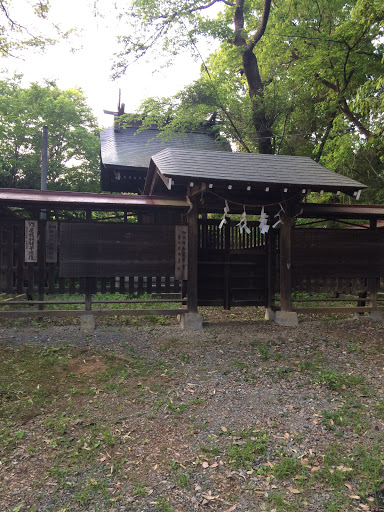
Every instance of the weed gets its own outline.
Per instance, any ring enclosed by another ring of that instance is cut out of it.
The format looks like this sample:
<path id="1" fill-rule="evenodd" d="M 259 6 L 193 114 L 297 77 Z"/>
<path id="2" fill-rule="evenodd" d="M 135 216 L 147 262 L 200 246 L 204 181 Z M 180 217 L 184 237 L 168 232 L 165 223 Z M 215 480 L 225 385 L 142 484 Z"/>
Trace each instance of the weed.
<path id="1" fill-rule="evenodd" d="M 231 463 L 236 467 L 243 467 L 250 469 L 255 465 L 257 457 L 258 456 L 267 454 L 267 444 L 268 440 L 266 432 L 252 430 L 247 432 L 240 432 L 238 437 L 236 437 L 228 452 L 228 456 Z"/>
<path id="2" fill-rule="evenodd" d="M 279 463 L 275 464 L 272 469 L 272 473 L 274 474 L 276 478 L 283 479 L 292 478 L 299 474 L 304 474 L 305 470 L 302 464 L 296 458 L 290 457 L 283 457 Z"/>
<path id="3" fill-rule="evenodd" d="M 293 368 L 285 366 L 283 367 L 278 367 L 276 368 L 276 372 L 279 378 L 285 379 L 286 378 L 293 372 Z"/>
<path id="4" fill-rule="evenodd" d="M 268 347 L 264 345 L 257 345 L 257 348 L 263 361 L 266 361 L 270 359 L 271 355 Z"/>
<path id="5" fill-rule="evenodd" d="M 326 410 L 322 411 L 322 421 L 326 428 L 332 430 L 336 430 L 336 427 L 351 427 L 359 434 L 366 430 L 369 425 L 363 415 L 363 406 L 359 403 L 349 402 L 351 403 L 345 404 L 340 408 L 331 412 Z"/>
<path id="6" fill-rule="evenodd" d="M 146 490 L 142 483 L 135 482 L 133 485 L 133 495 L 137 497 L 142 497 L 146 496 L 147 491 Z"/>
<path id="7" fill-rule="evenodd" d="M 208 446 L 200 446 L 200 449 L 203 453 L 215 456 L 217 456 L 219 455 L 221 451 L 219 445 L 217 444 L 212 444 Z"/>
<path id="8" fill-rule="evenodd" d="M 162 497 L 158 497 L 156 501 L 156 510 L 159 512 L 173 512 L 173 508 L 172 508 L 170 500 L 168 500 Z"/>
<path id="9" fill-rule="evenodd" d="M 299 512 L 300 509 L 298 505 L 294 503 L 291 503 L 286 500 L 279 494 L 275 492 L 273 492 L 268 496 L 267 501 L 272 505 L 276 512 Z"/>
<path id="10" fill-rule="evenodd" d="M 180 357 L 180 358 L 182 362 L 188 364 L 186 363 L 190 363 L 191 359 L 191 356 L 187 354 L 182 354 Z"/>
<path id="11" fill-rule="evenodd" d="M 334 371 L 328 370 L 324 370 L 319 373 L 316 379 L 318 383 L 325 384 L 331 390 L 339 391 L 345 389 L 365 383 L 364 377 L 360 375 L 344 374 L 340 374 Z"/>
<path id="12" fill-rule="evenodd" d="M 169 465 L 174 476 L 174 479 L 177 484 L 178 485 L 183 488 L 189 488 L 190 486 L 190 481 L 188 472 L 181 464 L 174 460 L 169 463 Z"/>

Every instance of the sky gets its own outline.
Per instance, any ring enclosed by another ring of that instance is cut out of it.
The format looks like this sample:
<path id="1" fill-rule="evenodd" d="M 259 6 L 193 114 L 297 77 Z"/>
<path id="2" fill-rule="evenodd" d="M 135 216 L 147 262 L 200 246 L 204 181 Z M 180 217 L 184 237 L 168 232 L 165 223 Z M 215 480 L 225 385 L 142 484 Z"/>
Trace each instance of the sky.
<path id="1" fill-rule="evenodd" d="M 116 11 L 110 7 L 104 18 L 92 16 L 91 0 L 51 0 L 50 21 L 36 22 L 28 7 L 27 0 L 12 0 L 12 14 L 18 22 L 37 30 L 55 35 L 51 23 L 58 23 L 65 31 L 76 26 L 78 34 L 71 36 L 69 40 L 50 47 L 42 54 L 29 51 L 21 58 L 2 59 L 2 76 L 9 76 L 16 72 L 24 74 L 24 85 L 34 81 L 42 82 L 44 79 L 55 80 L 58 86 L 63 89 L 78 87 L 82 89 L 101 127 L 109 126 L 112 122 L 111 116 L 105 115 L 102 110 L 116 110 L 118 101 L 119 88 L 121 89 L 122 101 L 126 105 L 125 112 L 132 112 L 137 109 L 143 99 L 153 96 L 167 96 L 175 93 L 199 76 L 201 62 L 197 62 L 185 54 L 175 58 L 173 66 L 163 69 L 159 65 L 159 60 L 147 62 L 141 61 L 131 66 L 124 77 L 115 81 L 111 79 L 113 55 L 117 49 L 116 36 L 120 28 L 115 17 Z M 110 6 L 114 4 L 109 0 L 97 0 Z M 198 48 L 204 56 L 204 46 Z M 210 51 L 207 46 L 205 54 Z"/>

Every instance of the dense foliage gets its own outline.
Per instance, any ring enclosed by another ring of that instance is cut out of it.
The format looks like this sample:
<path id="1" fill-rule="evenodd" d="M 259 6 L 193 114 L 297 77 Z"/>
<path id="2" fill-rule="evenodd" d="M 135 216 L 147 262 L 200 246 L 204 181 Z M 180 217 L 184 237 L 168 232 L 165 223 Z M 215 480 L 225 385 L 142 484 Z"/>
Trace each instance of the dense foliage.
<path id="1" fill-rule="evenodd" d="M 162 51 L 171 55 L 184 51 L 196 53 L 202 36 L 216 41 L 216 49 L 202 66 L 201 78 L 172 98 L 151 98 L 142 105 L 141 112 L 147 123 L 156 122 L 169 132 L 196 126 L 205 118 L 215 115 L 220 119 L 222 131 L 234 141 L 240 151 L 300 155 L 308 155 L 328 167 L 370 185 L 370 191 L 363 193 L 362 201 L 384 201 L 384 75 L 383 70 L 384 42 L 384 4 L 379 0 L 279 0 L 271 6 L 269 0 L 196 0 L 185 2 L 178 0 L 132 0 L 133 9 L 126 14 L 130 27 L 121 39 L 122 50 L 115 65 L 115 76 L 123 74 L 130 62 L 151 52 Z"/>
<path id="2" fill-rule="evenodd" d="M 99 142 L 97 124 L 81 90 L 77 89 L 60 90 L 53 82 L 47 82 L 42 85 L 35 83 L 26 88 L 20 86 L 20 77 L 0 81 L 0 187 L 12 187 L 36 189 L 40 188 L 42 142 L 42 125 L 48 125 L 48 189 L 58 190 L 99 191 Z"/>

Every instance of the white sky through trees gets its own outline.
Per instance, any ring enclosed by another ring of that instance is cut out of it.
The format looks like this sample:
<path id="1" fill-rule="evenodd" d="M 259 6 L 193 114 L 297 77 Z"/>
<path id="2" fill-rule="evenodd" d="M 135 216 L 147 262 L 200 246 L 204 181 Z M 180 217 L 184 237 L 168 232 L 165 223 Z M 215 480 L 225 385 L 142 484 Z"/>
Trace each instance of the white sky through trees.
<path id="1" fill-rule="evenodd" d="M 57 38 L 53 24 L 58 24 L 63 32 L 76 29 L 67 39 L 47 48 L 43 54 L 30 49 L 16 54 L 19 58 L 2 58 L 0 67 L 2 79 L 17 73 L 24 74 L 24 86 L 33 81 L 41 83 L 44 79 L 55 80 L 61 89 L 80 87 L 83 91 L 101 126 L 109 126 L 112 120 L 103 113 L 103 109 L 116 110 L 118 101 L 118 89 L 122 88 L 122 101 L 126 106 L 126 112 L 134 111 L 143 99 L 152 96 L 167 96 L 173 94 L 198 77 L 201 63 L 195 61 L 184 54 L 175 58 L 173 66 L 161 68 L 161 60 L 152 58 L 148 63 L 144 59 L 130 66 L 125 77 L 115 81 L 111 80 L 113 55 L 117 50 L 116 36 L 123 30 L 116 19 L 117 11 L 110 0 L 99 0 L 95 2 L 87 0 L 50 0 L 51 7 L 47 20 L 36 20 L 26 0 L 11 0 L 10 15 L 20 24 L 28 27 L 32 35 L 39 31 L 44 35 Z M 103 15 L 94 16 L 95 3 Z M 204 54 L 204 47 L 199 50 Z M 207 47 L 205 55 L 210 51 Z"/>

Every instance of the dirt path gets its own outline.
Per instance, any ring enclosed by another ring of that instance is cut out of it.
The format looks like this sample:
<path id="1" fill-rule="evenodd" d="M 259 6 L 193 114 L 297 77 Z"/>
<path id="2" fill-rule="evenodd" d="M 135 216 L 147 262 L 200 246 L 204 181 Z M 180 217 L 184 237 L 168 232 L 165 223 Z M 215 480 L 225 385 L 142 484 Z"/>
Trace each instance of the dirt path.
<path id="1" fill-rule="evenodd" d="M 365 319 L 304 320 L 297 328 L 287 329 L 256 319 L 251 307 L 225 312 L 213 309 L 204 310 L 205 328 L 200 332 L 184 332 L 174 323 L 163 325 L 154 323 L 99 325 L 92 335 L 84 336 L 76 325 L 0 327 L 2 419 L 0 457 L 0 510 L 29 512 L 110 511 L 160 511 L 167 512 L 218 511 L 259 512 L 381 510 L 384 475 L 383 435 L 384 431 L 384 328 Z"/>

